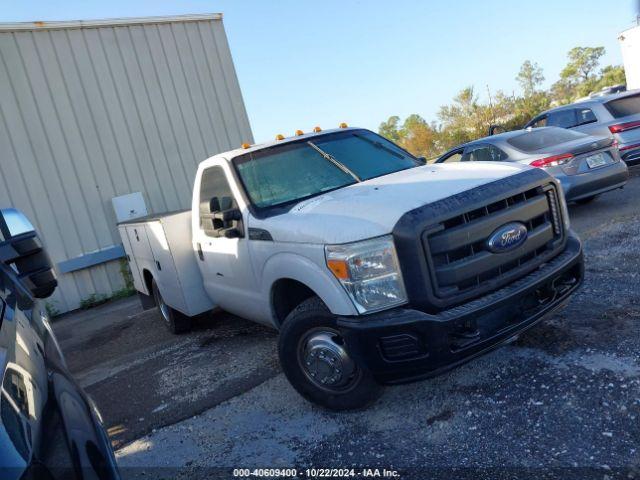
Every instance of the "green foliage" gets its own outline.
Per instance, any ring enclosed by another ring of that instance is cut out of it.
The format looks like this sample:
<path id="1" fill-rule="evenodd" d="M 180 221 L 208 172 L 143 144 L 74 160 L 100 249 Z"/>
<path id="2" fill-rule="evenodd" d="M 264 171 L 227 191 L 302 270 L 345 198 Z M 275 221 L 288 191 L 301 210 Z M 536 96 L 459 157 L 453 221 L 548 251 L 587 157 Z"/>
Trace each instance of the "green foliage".
<path id="1" fill-rule="evenodd" d="M 135 288 L 131 287 L 125 287 L 115 291 L 110 295 L 93 293 L 86 298 L 80 301 L 80 309 L 88 309 L 93 308 L 106 303 L 110 301 L 115 300 L 126 298 L 131 296 L 135 294 L 136 292 Z"/>
<path id="2" fill-rule="evenodd" d="M 133 278 L 128 261 L 124 257 L 119 260 L 120 267 L 119 269 L 125 283 L 125 289 L 131 290 L 135 290 L 133 280 Z"/>
<path id="3" fill-rule="evenodd" d="M 609 65 L 600 70 L 600 79 L 595 82 L 594 87 L 594 92 L 610 86 L 624 84 L 626 83 L 625 71 L 623 66 L 613 66 Z"/>
<path id="4" fill-rule="evenodd" d="M 403 122 L 397 115 L 380 124 L 379 133 L 402 146 L 414 154 L 428 158 L 434 158 L 451 148 L 487 135 L 491 125 L 498 125 L 507 131 L 520 128 L 537 114 L 554 106 L 571 102 L 606 87 L 625 83 L 625 75 L 623 66 L 606 66 L 598 71 L 599 62 L 605 51 L 604 47 L 577 47 L 568 52 L 568 61 L 558 80 L 547 91 L 541 88 L 545 79 L 542 68 L 536 63 L 526 59 L 515 78 L 522 88 L 522 95 L 509 95 L 501 91 L 491 93 L 487 86 L 488 102 L 481 101 L 473 86 L 466 87 L 455 96 L 450 104 L 439 107 L 436 122 L 429 122 L 417 114 L 409 115 Z"/>
<path id="5" fill-rule="evenodd" d="M 129 297 L 134 295 L 136 292 L 135 288 L 131 287 L 125 287 L 123 288 L 118 290 L 113 293 L 109 298 L 109 300 L 115 300 Z"/>
<path id="6" fill-rule="evenodd" d="M 105 303 L 109 300 L 109 296 L 104 294 L 98 294 L 94 293 L 85 298 L 80 301 L 80 309 L 87 309 L 95 307 L 101 305 Z"/>
<path id="7" fill-rule="evenodd" d="M 541 85 L 545 78 L 543 74 L 542 68 L 539 67 L 537 63 L 526 60 L 521 67 L 516 79 L 520 85 L 523 91 L 525 97 L 533 96 L 537 88 Z"/>
<path id="8" fill-rule="evenodd" d="M 99 293 L 93 293 L 86 298 L 81 300 L 80 305 L 80 309 L 87 309 L 96 307 L 110 301 L 129 297 L 135 294 L 136 290 L 133 281 L 133 277 L 128 262 L 124 258 L 119 261 L 120 265 L 119 269 L 125 284 L 123 288 L 115 291 L 110 295 Z"/>
<path id="9" fill-rule="evenodd" d="M 45 302 L 45 309 L 49 318 L 53 318 L 59 316 L 61 312 L 60 311 L 57 307 L 55 301 L 49 301 Z"/>
<path id="10" fill-rule="evenodd" d="M 400 118 L 397 116 L 391 116 L 387 121 L 380 124 L 379 129 L 380 134 L 389 139 L 397 143 L 399 143 L 401 139 L 399 130 L 399 126 Z"/>
<path id="11" fill-rule="evenodd" d="M 600 59 L 605 53 L 605 47 L 575 47 L 567 53 L 569 62 L 560 73 L 560 78 L 572 82 L 578 83 L 587 81 L 593 78 L 593 73 L 597 67 Z"/>

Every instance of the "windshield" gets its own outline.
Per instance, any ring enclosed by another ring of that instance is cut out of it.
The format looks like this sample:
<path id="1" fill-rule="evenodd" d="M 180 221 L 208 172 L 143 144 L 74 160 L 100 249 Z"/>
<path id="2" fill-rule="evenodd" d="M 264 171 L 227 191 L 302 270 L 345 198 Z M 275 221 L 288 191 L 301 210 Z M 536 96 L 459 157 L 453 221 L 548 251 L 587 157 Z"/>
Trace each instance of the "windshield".
<path id="1" fill-rule="evenodd" d="M 519 150 L 527 153 L 551 147 L 587 136 L 581 133 L 560 128 L 539 128 L 526 131 L 519 135 L 506 139 L 508 143 Z"/>
<path id="2" fill-rule="evenodd" d="M 237 157 L 233 160 L 249 197 L 254 205 L 260 208 L 270 207 L 304 199 L 335 189 L 419 165 L 413 157 L 392 143 L 371 132 L 363 130 L 350 130 L 313 137 L 268 148 Z"/>

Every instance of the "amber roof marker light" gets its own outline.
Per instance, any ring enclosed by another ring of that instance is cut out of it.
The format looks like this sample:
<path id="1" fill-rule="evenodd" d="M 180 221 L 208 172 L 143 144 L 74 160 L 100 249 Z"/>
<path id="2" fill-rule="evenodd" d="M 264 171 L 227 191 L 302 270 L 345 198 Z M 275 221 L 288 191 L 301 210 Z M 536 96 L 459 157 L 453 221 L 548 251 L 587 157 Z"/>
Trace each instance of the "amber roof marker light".
<path id="1" fill-rule="evenodd" d="M 278 134 L 275 136 L 275 140 L 278 141 L 283 140 L 285 138 L 284 135 L 280 134 Z"/>
<path id="2" fill-rule="evenodd" d="M 250 148 L 250 144 L 248 143 L 242 143 L 241 147 L 242 149 L 246 149 Z"/>
<path id="3" fill-rule="evenodd" d="M 298 136 L 304 135 L 304 132 L 303 131 L 298 129 L 298 130 L 295 131 L 295 135 Z"/>
<path id="4" fill-rule="evenodd" d="M 347 123 L 343 122 L 339 124 L 339 128 L 348 128 L 348 127 Z"/>
<path id="5" fill-rule="evenodd" d="M 313 132 L 316 133 L 318 133 L 322 131 L 321 127 L 319 126 L 317 126 L 313 128 Z"/>

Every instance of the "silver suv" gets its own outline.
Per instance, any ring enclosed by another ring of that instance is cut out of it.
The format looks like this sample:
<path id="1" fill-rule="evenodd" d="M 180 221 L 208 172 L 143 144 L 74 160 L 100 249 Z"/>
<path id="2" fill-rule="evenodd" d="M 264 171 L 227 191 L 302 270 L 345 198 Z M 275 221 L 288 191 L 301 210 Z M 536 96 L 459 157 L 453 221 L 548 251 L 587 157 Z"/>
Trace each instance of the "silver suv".
<path id="1" fill-rule="evenodd" d="M 612 136 L 617 142 L 621 158 L 629 165 L 640 164 L 640 89 L 621 93 L 597 97 L 548 110 L 537 116 L 527 123 L 525 127 L 532 127 L 553 126 L 571 129 L 592 135 L 601 136 L 607 135 Z"/>

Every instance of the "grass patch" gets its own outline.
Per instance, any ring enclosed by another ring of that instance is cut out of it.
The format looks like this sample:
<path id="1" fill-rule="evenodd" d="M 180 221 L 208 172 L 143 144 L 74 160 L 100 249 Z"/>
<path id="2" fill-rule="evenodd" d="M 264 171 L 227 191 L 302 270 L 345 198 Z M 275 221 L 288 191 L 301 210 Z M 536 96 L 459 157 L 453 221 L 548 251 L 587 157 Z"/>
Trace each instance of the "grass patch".
<path id="1" fill-rule="evenodd" d="M 80 309 L 84 310 L 96 307 L 104 304 L 110 301 L 120 299 L 127 298 L 135 294 L 136 290 L 132 288 L 125 287 L 114 292 L 110 295 L 102 294 L 92 294 L 88 297 L 80 301 Z"/>

